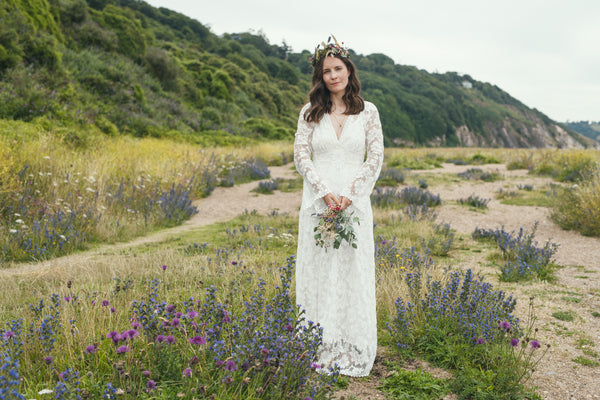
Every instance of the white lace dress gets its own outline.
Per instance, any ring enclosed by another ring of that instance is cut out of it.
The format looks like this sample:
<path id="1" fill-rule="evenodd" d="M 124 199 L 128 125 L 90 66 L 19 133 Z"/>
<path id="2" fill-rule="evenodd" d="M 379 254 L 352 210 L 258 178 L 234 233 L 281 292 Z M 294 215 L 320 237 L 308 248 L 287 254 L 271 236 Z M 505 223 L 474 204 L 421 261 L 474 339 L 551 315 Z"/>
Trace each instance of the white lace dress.
<path id="1" fill-rule="evenodd" d="M 304 179 L 302 205 L 300 210 L 296 276 L 296 300 L 305 311 L 305 319 L 320 323 L 323 330 L 323 341 L 319 361 L 327 366 L 338 364 L 342 374 L 353 376 L 365 376 L 369 374 L 376 356 L 377 341 L 373 223 L 370 195 L 381 169 L 383 158 L 383 137 L 378 111 L 373 104 L 365 101 L 365 110 L 359 114 L 348 116 L 339 139 L 336 135 L 330 116 L 326 114 L 319 123 L 307 123 L 303 117 L 308 105 L 301 110 L 294 145 L 294 160 L 297 169 Z M 351 199 L 352 205 L 346 210 L 353 211 L 360 219 L 360 225 L 356 227 L 357 250 L 343 242 L 339 249 L 330 248 L 326 251 L 315 245 L 314 228 L 319 220 L 314 214 L 326 210 L 326 205 L 322 199 L 329 192 Z"/>

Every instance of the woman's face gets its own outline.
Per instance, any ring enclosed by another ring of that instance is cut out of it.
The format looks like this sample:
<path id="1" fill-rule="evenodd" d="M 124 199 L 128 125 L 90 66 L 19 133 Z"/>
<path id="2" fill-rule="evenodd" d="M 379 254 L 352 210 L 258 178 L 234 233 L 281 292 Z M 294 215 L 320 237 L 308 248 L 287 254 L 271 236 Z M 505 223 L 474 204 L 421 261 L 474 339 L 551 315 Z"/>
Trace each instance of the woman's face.
<path id="1" fill-rule="evenodd" d="M 323 62 L 323 80 L 327 88 L 331 94 L 344 93 L 347 85 L 348 85 L 348 78 L 350 73 L 343 61 L 336 57 L 327 56 Z"/>

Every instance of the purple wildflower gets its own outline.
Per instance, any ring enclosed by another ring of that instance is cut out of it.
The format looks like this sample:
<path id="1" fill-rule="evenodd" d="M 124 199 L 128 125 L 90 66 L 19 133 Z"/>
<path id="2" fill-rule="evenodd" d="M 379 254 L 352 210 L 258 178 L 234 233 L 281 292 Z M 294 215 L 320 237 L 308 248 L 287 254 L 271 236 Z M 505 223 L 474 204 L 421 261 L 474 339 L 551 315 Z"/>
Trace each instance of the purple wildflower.
<path id="1" fill-rule="evenodd" d="M 290 324 L 286 324 L 284 328 L 286 330 L 289 332 L 292 332 L 293 330 L 293 326 Z"/>
<path id="2" fill-rule="evenodd" d="M 170 313 L 175 311 L 175 305 L 174 305 L 171 304 L 166 307 L 166 311 Z"/>
<path id="3" fill-rule="evenodd" d="M 513 338 L 512 340 L 511 338 L 510 345 L 513 347 L 517 347 L 519 343 L 519 340 L 515 338 Z"/>
<path id="4" fill-rule="evenodd" d="M 173 319 L 170 324 L 171 326 L 176 327 L 180 326 L 180 319 L 176 318 L 173 318 Z"/>
<path id="5" fill-rule="evenodd" d="M 129 347 L 124 345 L 122 346 L 121 346 L 116 349 L 116 353 L 119 354 L 125 353 L 130 351 Z"/>
<path id="6" fill-rule="evenodd" d="M 107 334 L 107 338 L 108 338 L 112 339 L 113 343 L 117 343 L 124 338 L 117 332 L 116 331 L 112 331 Z"/>
<path id="7" fill-rule="evenodd" d="M 176 340 L 175 339 L 172 335 L 170 335 L 166 337 L 166 341 L 168 344 L 172 344 L 175 343 Z"/>
<path id="8" fill-rule="evenodd" d="M 218 359 L 216 359 L 215 364 L 216 367 L 221 367 L 224 363 L 224 362 Z"/>
<path id="9" fill-rule="evenodd" d="M 147 370 L 144 370 L 142 373 L 143 376 L 146 377 L 150 377 L 151 375 L 151 371 Z"/>
<path id="10" fill-rule="evenodd" d="M 536 349 L 540 347 L 541 346 L 539 342 L 535 340 L 531 341 L 530 344 L 532 349 Z"/>
<path id="11" fill-rule="evenodd" d="M 231 377 L 227 376 L 222 380 L 226 385 L 230 385 L 233 381 Z"/>
<path id="12" fill-rule="evenodd" d="M 485 339 L 481 338 L 477 338 L 476 340 L 476 344 L 480 345 L 485 344 Z"/>
<path id="13" fill-rule="evenodd" d="M 142 328 L 142 326 L 137 320 L 133 320 L 131 323 L 131 327 L 137 330 L 138 329 Z"/>
<path id="14" fill-rule="evenodd" d="M 310 367 L 313 369 L 319 369 L 323 367 L 319 364 L 312 362 L 311 361 Z"/>
<path id="15" fill-rule="evenodd" d="M 199 313 L 193 310 L 187 313 L 187 317 L 191 319 L 198 317 Z"/>
<path id="16" fill-rule="evenodd" d="M 156 389 L 156 384 L 154 380 L 150 379 L 151 380 L 148 380 L 147 384 L 147 388 L 150 389 Z"/>
<path id="17" fill-rule="evenodd" d="M 107 300 L 103 300 L 101 304 L 104 307 L 108 307 L 110 304 L 111 303 Z"/>
<path id="18" fill-rule="evenodd" d="M 195 336 L 189 339 L 190 344 L 197 345 L 202 345 L 206 344 L 207 341 L 205 337 L 201 336 Z"/>
<path id="19" fill-rule="evenodd" d="M 44 358 L 44 362 L 48 365 L 52 364 L 53 362 L 53 358 L 50 356 L 48 356 Z"/>
<path id="20" fill-rule="evenodd" d="M 5 339 L 7 340 L 15 337 L 15 336 L 14 332 L 10 331 L 6 331 L 4 334 Z"/>
<path id="21" fill-rule="evenodd" d="M 165 341 L 166 339 L 166 337 L 162 335 L 158 335 L 156 339 L 157 344 L 158 343 L 161 343 Z"/>
<path id="22" fill-rule="evenodd" d="M 96 346 L 94 345 L 90 345 L 85 348 L 85 353 L 88 354 L 92 354 L 96 353 Z"/>
<path id="23" fill-rule="evenodd" d="M 110 312 L 114 314 L 116 311 L 114 307 L 111 307 L 110 310 Z"/>
<path id="24" fill-rule="evenodd" d="M 511 326 L 509 322 L 505 321 L 502 321 L 500 324 L 500 328 L 506 330 L 506 331 L 510 331 L 511 330 Z"/>
<path id="25" fill-rule="evenodd" d="M 224 369 L 232 372 L 237 370 L 237 366 L 235 362 L 231 360 L 225 363 L 225 365 Z"/>
<path id="26" fill-rule="evenodd" d="M 167 267 L 167 265 L 162 265 L 161 268 L 163 271 L 166 271 Z"/>
<path id="27" fill-rule="evenodd" d="M 70 302 L 72 298 L 69 296 L 65 296 L 64 299 L 65 302 Z"/>
<path id="28" fill-rule="evenodd" d="M 192 370 L 189 368 L 185 368 L 183 371 L 182 375 L 185 377 L 191 377 L 192 374 Z"/>

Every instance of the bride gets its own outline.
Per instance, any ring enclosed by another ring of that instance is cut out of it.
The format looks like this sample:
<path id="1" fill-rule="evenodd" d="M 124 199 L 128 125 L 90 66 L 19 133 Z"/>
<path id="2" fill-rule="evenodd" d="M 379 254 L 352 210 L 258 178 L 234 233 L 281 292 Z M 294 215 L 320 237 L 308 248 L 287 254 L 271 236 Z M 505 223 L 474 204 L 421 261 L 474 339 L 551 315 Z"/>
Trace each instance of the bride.
<path id="1" fill-rule="evenodd" d="M 360 82 L 348 51 L 333 38 L 333 42 L 323 43 L 317 47 L 311 61 L 313 67 L 312 88 L 309 93 L 310 102 L 303 107 L 300 113 L 294 146 L 294 161 L 297 169 L 304 179 L 302 201 L 300 210 L 296 276 L 296 300 L 304 310 L 306 319 L 320 324 L 323 329 L 323 342 L 320 349 L 319 362 L 325 367 L 338 365 L 342 374 L 359 377 L 368 375 L 373 365 L 377 347 L 373 221 L 370 196 L 381 169 L 383 158 L 383 135 L 377 107 L 360 97 Z M 317 214 L 323 212 L 329 206 L 337 206 L 359 217 L 360 223 L 355 226 L 357 249 L 344 242 L 338 249 L 324 249 L 315 244 L 314 230 L 319 220 Z"/>

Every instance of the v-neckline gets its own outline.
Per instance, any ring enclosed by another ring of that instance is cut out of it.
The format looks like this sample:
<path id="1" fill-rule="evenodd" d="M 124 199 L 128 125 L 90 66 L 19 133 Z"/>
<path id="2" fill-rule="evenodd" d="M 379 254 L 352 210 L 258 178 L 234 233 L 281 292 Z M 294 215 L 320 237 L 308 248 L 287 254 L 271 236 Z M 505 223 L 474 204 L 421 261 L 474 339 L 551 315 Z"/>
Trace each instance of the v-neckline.
<path id="1" fill-rule="evenodd" d="M 338 142 L 340 142 L 345 130 L 345 128 L 347 124 L 350 117 L 350 115 L 348 115 L 343 124 L 341 128 L 340 134 L 339 137 L 338 137 L 333 120 L 330 113 L 327 113 L 334 135 L 334 136 Z"/>

